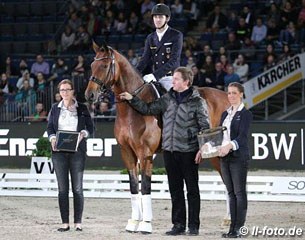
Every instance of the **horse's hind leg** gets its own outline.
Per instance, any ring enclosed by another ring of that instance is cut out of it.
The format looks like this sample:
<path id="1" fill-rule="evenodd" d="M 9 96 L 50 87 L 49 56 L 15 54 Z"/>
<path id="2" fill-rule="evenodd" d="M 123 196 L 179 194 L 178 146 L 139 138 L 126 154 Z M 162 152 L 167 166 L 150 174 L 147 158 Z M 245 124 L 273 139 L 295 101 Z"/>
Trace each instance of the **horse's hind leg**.
<path id="1" fill-rule="evenodd" d="M 142 215 L 141 196 L 139 193 L 139 184 L 138 173 L 137 160 L 136 156 L 132 151 L 130 148 L 121 148 L 121 155 L 123 159 L 125 165 L 128 171 L 129 177 L 130 188 L 131 196 L 131 204 L 132 208 L 131 219 L 129 219 L 125 229 L 130 232 L 136 232 L 138 228 L 139 222 L 142 221 Z"/>
<path id="2" fill-rule="evenodd" d="M 152 209 L 151 188 L 151 183 L 152 169 L 153 165 L 152 156 L 146 158 L 142 161 L 141 168 L 141 185 L 142 203 L 143 221 L 140 222 L 138 229 L 138 231 L 144 233 L 144 234 L 151 233 L 152 233 L 152 223 L 151 225 L 152 217 Z"/>

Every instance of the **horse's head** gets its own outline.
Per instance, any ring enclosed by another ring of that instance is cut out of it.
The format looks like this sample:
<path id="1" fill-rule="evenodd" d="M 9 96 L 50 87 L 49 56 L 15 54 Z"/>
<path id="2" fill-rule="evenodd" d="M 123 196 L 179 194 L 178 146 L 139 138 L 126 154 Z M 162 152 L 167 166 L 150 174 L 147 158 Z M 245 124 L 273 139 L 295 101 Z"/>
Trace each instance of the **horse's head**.
<path id="1" fill-rule="evenodd" d="M 116 71 L 117 69 L 115 59 L 115 54 L 112 48 L 103 43 L 102 46 L 98 46 L 94 41 L 93 43 L 93 48 L 96 54 L 92 63 L 91 68 L 92 74 L 85 93 L 85 97 L 87 101 L 92 102 L 97 101 L 99 92 L 103 88 L 110 88 L 115 82 Z"/>

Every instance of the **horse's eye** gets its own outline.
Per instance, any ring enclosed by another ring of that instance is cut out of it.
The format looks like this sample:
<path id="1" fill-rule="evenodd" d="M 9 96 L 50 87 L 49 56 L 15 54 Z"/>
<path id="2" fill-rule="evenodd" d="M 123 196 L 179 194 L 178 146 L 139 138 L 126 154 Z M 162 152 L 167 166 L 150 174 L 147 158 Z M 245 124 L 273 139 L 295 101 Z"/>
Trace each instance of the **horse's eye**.
<path id="1" fill-rule="evenodd" d="M 103 68 L 107 69 L 108 67 L 108 65 L 102 65 Z"/>

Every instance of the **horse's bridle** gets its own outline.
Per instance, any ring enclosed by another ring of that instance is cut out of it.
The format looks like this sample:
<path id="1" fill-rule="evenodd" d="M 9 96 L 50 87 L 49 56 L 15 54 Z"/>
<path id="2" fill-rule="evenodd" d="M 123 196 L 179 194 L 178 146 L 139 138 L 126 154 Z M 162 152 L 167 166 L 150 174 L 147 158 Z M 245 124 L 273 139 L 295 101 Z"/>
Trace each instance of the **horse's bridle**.
<path id="1" fill-rule="evenodd" d="M 111 54 L 112 55 L 99 58 L 94 57 L 94 61 L 101 61 L 105 59 L 111 59 L 111 63 L 104 81 L 101 80 L 93 76 L 91 76 L 89 80 L 99 85 L 100 87 L 100 92 L 107 91 L 112 85 L 112 83 L 108 86 L 105 84 L 104 83 L 108 78 L 108 81 L 106 82 L 113 82 L 109 80 L 114 77 L 115 73 L 115 57 L 112 48 L 108 46 L 109 50 L 110 49 Z M 143 80 L 143 84 L 131 93 L 131 94 L 135 96 L 141 92 L 147 83 Z M 107 90 L 104 90 L 105 89 Z"/>
<path id="2" fill-rule="evenodd" d="M 97 78 L 93 76 L 91 76 L 89 80 L 92 81 L 100 86 L 102 90 L 105 86 L 107 88 L 107 85 L 103 83 L 106 82 L 112 82 L 109 80 L 114 77 L 115 73 L 115 58 L 113 53 L 113 49 L 111 47 L 107 47 L 110 49 L 111 54 L 112 55 L 99 58 L 94 57 L 94 61 L 101 61 L 107 59 L 111 59 L 111 63 L 104 81 Z M 109 88 L 112 84 L 111 84 L 110 84 Z M 109 81 L 106 81 L 107 80 Z"/>

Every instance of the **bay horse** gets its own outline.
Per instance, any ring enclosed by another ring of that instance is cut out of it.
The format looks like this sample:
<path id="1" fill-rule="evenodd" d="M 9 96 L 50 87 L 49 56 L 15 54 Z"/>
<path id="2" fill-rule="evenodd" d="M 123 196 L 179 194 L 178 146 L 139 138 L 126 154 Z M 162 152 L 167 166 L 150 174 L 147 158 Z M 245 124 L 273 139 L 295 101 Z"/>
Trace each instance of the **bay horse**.
<path id="1" fill-rule="evenodd" d="M 161 129 L 158 125 L 157 116 L 144 116 L 132 108 L 127 102 L 120 99 L 119 94 L 126 91 L 139 97 L 146 102 L 150 102 L 156 99 L 157 95 L 152 85 L 145 83 L 139 73 L 133 67 L 126 58 L 117 51 L 108 46 L 104 43 L 100 47 L 93 41 L 93 48 L 96 54 L 94 60 L 91 64 L 92 73 L 85 92 L 85 98 L 90 102 L 96 102 L 102 88 L 107 88 L 112 90 L 115 94 L 116 108 L 117 113 L 114 128 L 114 133 L 120 148 L 121 154 L 124 164 L 128 170 L 130 186 L 132 211 L 131 216 L 126 226 L 126 231 L 133 232 L 152 233 L 151 181 L 153 162 L 153 156 L 157 151 L 161 141 Z M 222 112 L 229 107 L 226 93 L 217 89 L 209 88 L 199 88 L 199 93 L 206 101 L 208 108 L 210 122 L 210 126 L 214 127 L 218 126 Z M 220 173 L 220 167 L 219 158 L 212 158 L 211 163 L 216 170 Z M 139 163 L 141 178 L 141 193 L 139 193 L 139 174 L 138 163 Z"/>

